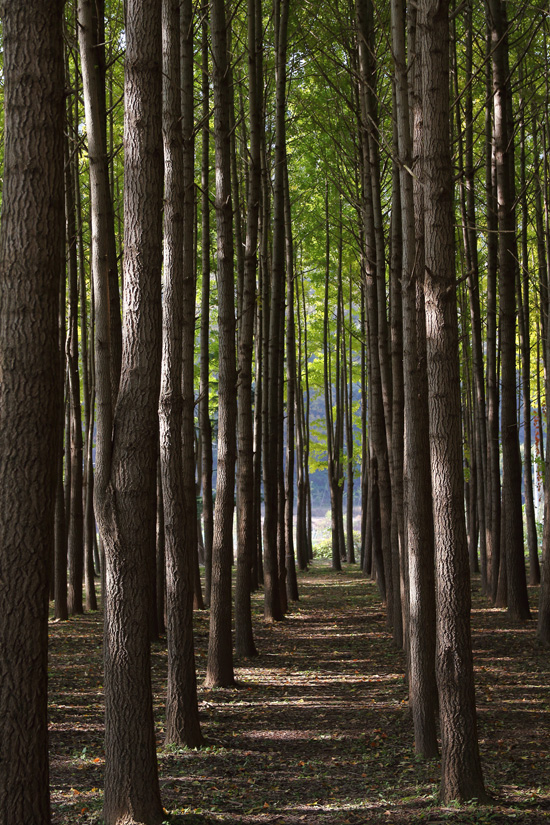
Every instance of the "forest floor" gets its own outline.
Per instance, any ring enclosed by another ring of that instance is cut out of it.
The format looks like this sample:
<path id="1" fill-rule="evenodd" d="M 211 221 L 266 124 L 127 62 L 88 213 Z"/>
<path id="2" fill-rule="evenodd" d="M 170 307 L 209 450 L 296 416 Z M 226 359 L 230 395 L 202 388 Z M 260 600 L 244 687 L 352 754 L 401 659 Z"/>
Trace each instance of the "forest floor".
<path id="1" fill-rule="evenodd" d="M 512 627 L 504 610 L 489 609 L 474 581 L 472 614 L 480 747 L 486 786 L 494 798 L 494 805 L 439 806 L 437 799 L 440 766 L 438 760 L 423 762 L 414 757 L 412 724 L 408 708 L 403 654 L 395 648 L 387 631 L 376 587 L 353 566 L 337 575 L 319 561 L 300 577 L 300 601 L 292 606 L 286 621 L 272 625 L 263 622 L 261 594 L 254 597 L 255 636 L 260 657 L 235 663 L 238 688 L 208 690 L 201 686 L 206 660 L 208 612 L 196 612 L 196 647 L 202 729 L 208 745 L 202 750 L 163 749 L 163 721 L 166 680 L 166 643 L 153 645 L 153 678 L 162 800 L 174 823 L 240 823 L 264 825 L 338 825 L 368 823 L 550 823 L 550 655 L 535 641 L 535 621 Z M 50 708 L 52 808 L 54 825 L 100 825 L 104 767 L 103 734 L 102 631 L 100 614 L 94 613 L 50 625 Z M 534 609 L 537 591 L 530 588 Z"/>

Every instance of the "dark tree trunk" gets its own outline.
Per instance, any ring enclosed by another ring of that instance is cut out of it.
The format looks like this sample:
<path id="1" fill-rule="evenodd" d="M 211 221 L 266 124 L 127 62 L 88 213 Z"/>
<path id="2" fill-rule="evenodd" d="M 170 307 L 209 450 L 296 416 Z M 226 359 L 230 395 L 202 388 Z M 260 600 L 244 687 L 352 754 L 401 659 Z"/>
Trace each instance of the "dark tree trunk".
<path id="1" fill-rule="evenodd" d="M 217 234 L 219 355 L 219 408 L 217 480 L 214 520 L 211 605 L 208 656 L 205 684 L 209 687 L 234 685 L 231 627 L 231 569 L 233 558 L 233 526 L 236 450 L 236 383 L 233 236 L 232 230 L 233 216 L 231 194 L 231 177 L 228 56 L 227 47 L 227 28 L 224 0 L 211 0 L 210 6 L 212 39 L 216 174 L 216 212 Z"/>
<path id="2" fill-rule="evenodd" d="M 206 0 L 203 6 L 202 37 L 202 115 L 203 119 L 201 169 L 201 221 L 202 279 L 201 303 L 200 342 L 199 424 L 201 432 L 202 466 L 202 510 L 205 556 L 205 603 L 210 605 L 211 589 L 213 523 L 213 505 L 212 482 L 213 467 L 212 448 L 212 427 L 209 410 L 209 343 L 210 321 L 210 248 L 209 151 L 209 79 L 208 4 Z"/>
<path id="3" fill-rule="evenodd" d="M 260 100 L 261 78 L 257 78 L 256 43 L 256 0 L 248 0 L 248 58 L 250 137 L 250 158 L 246 237 L 238 351 L 239 382 L 238 387 L 238 456 L 237 482 L 238 528 L 237 566 L 235 600 L 235 647 L 237 656 L 253 656 L 257 654 L 253 638 L 250 595 L 252 570 L 256 548 L 256 525 L 254 503 L 254 444 L 252 394 L 252 372 L 253 338 L 255 320 L 258 226 L 261 191 Z"/>
<path id="4" fill-rule="evenodd" d="M 2 211 L 0 239 L 0 431 L 0 543 L 2 558 L 1 593 L 3 616 L 0 627 L 0 808 L 3 825 L 50 825 L 47 713 L 48 582 L 53 555 L 55 498 L 58 439 L 60 387 L 58 335 L 59 279 L 63 272 L 63 162 L 64 88 L 62 3 L 55 0 L 30 4 L 10 1 L 2 3 L 5 134 Z"/>
<path id="5" fill-rule="evenodd" d="M 424 36 L 422 46 L 423 137 L 423 176 L 425 188 L 425 287 L 431 466 L 435 541 L 437 610 L 437 637 L 436 658 L 440 711 L 442 757 L 440 797 L 444 804 L 452 800 L 486 800 L 478 748 L 475 697 L 470 628 L 470 597 L 467 541 L 464 517 L 460 415 L 460 387 L 454 258 L 454 222 L 452 204 L 453 188 L 449 133 L 449 6 L 436 0 L 421 0 L 420 19 Z"/>
<path id="6" fill-rule="evenodd" d="M 415 232 L 415 196 L 412 171 L 421 191 L 422 171 L 420 160 L 422 146 L 421 69 L 421 46 L 416 27 L 417 12 L 412 9 L 409 21 L 410 54 L 409 62 L 412 78 L 408 77 L 405 43 L 405 21 L 403 0 L 393 0 L 392 5 L 392 33 L 395 58 L 398 139 L 400 166 L 403 249 L 402 298 L 403 320 L 404 412 L 406 424 L 404 446 L 404 527 L 408 566 L 408 587 L 406 608 L 409 619 L 408 647 L 409 691 L 415 734 L 415 752 L 425 758 L 432 758 L 438 754 L 436 723 L 437 689 L 435 679 L 435 602 L 433 528 L 429 449 L 426 355 L 423 284 L 421 278 L 424 257 L 423 246 L 423 231 Z M 409 81 L 412 85 L 415 152 L 411 138 L 411 120 L 409 108 Z M 423 220 L 423 203 L 419 191 L 416 197 L 418 225 Z M 418 160 L 413 168 L 413 154 Z"/>
<path id="7" fill-rule="evenodd" d="M 110 333 L 107 286 L 104 260 L 94 270 L 94 291 L 96 302 L 96 383 L 98 410 L 95 499 L 97 519 L 104 545 L 106 568 L 105 617 L 105 744 L 106 762 L 104 816 L 106 825 L 142 823 L 157 825 L 163 818 L 158 779 L 150 674 L 149 628 L 150 610 L 149 562 L 155 551 L 159 389 L 161 356 L 162 150 L 161 119 L 161 4 L 156 2 L 146 6 L 136 0 L 129 0 L 127 8 L 125 83 L 125 189 L 124 286 L 125 322 L 121 378 L 113 420 L 111 404 L 111 374 L 108 344 Z M 97 215 L 98 204 L 92 201 L 92 215 Z M 92 198 L 99 196 L 92 186 Z"/>
<path id="8" fill-rule="evenodd" d="M 191 22 L 191 3 L 177 0 L 163 0 L 163 123 L 165 178 L 163 341 L 161 387 L 159 408 L 160 430 L 160 453 L 166 565 L 166 599 L 168 662 L 165 743 L 198 747 L 203 741 L 199 723 L 194 654 L 193 631 L 192 531 L 188 522 L 191 518 L 196 532 L 196 514 L 186 501 L 183 479 L 182 425 L 184 403 L 190 404 L 192 415 L 193 402 L 184 398 L 181 384 L 183 309 L 185 299 L 194 305 L 194 297 L 189 295 L 190 284 L 184 277 L 184 258 L 181 254 L 184 235 L 184 221 L 189 219 L 185 206 L 184 188 L 186 184 L 180 96 L 180 24 L 182 38 L 186 38 Z M 189 72 L 189 66 L 184 64 L 184 75 Z"/>
<path id="9" fill-rule="evenodd" d="M 499 0 L 488 0 L 488 20 L 491 31 L 493 77 L 494 133 L 498 210 L 499 301 L 501 346 L 501 409 L 502 471 L 502 513 L 501 562 L 506 568 L 508 613 L 513 620 L 524 620 L 530 617 L 524 560 L 521 479 L 522 474 L 516 402 L 516 283 L 517 251 L 515 211 L 513 137 L 509 129 L 507 108 L 511 100 L 511 91 L 508 61 L 508 26 L 504 4 Z"/>
<path id="10" fill-rule="evenodd" d="M 265 567 L 264 572 L 264 615 L 268 621 L 277 621 L 282 619 L 280 584 L 277 552 L 279 420 L 283 413 L 279 406 L 280 324 L 282 309 L 284 305 L 285 255 L 284 190 L 284 168 L 286 152 L 286 61 L 289 0 L 281 0 L 278 6 L 278 13 L 275 17 L 276 53 L 275 174 L 273 196 L 273 244 L 267 356 L 264 362 L 267 378 L 264 388 L 267 405 L 267 417 L 265 423 L 264 448 L 264 495 L 265 499 L 264 538 Z"/>

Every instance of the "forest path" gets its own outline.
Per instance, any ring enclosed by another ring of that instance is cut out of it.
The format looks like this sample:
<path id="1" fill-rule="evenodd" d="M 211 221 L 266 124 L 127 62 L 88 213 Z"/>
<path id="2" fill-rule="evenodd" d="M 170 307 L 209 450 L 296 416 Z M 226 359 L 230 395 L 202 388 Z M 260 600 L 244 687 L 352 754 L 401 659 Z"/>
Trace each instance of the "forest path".
<path id="1" fill-rule="evenodd" d="M 376 586 L 351 565 L 338 575 L 318 561 L 300 579 L 300 601 L 292 606 L 284 623 L 265 624 L 261 593 L 253 597 L 255 636 L 260 657 L 234 662 L 238 688 L 206 690 L 202 685 L 206 656 L 208 613 L 196 613 L 196 645 L 202 727 L 208 746 L 200 751 L 161 748 L 166 656 L 164 643 L 153 646 L 153 671 L 163 805 L 174 815 L 173 823 L 261 823 L 265 825 L 338 825 L 383 822 L 479 823 L 498 822 L 550 823 L 550 670 L 548 654 L 535 643 L 533 623 L 521 628 L 508 628 L 505 611 L 489 610 L 474 592 L 474 639 L 481 748 L 487 786 L 498 795 L 496 807 L 440 808 L 436 799 L 439 774 L 438 760 L 425 763 L 415 760 L 402 653 L 395 648 L 388 633 Z M 101 627 L 98 614 L 51 626 L 53 822 L 57 825 L 101 823 L 102 747 Z"/>

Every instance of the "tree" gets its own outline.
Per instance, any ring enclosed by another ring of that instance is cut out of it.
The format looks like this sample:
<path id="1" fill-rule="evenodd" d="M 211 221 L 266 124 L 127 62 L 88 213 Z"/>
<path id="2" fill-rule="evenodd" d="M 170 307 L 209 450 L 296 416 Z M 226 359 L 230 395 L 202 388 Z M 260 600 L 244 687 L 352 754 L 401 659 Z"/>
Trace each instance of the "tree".
<path id="1" fill-rule="evenodd" d="M 5 137 L 0 249 L 0 584 L 3 608 L 0 624 L 0 812 L 5 825 L 50 823 L 47 715 L 48 577 L 53 552 L 56 456 L 57 439 L 51 436 L 58 430 L 59 380 L 58 323 L 59 283 L 63 268 L 63 165 L 64 77 L 62 35 L 62 1 L 46 0 L 32 4 L 9 1 L 2 3 L 5 91 Z"/>
<path id="2" fill-rule="evenodd" d="M 165 175 L 163 349 L 160 404 L 160 455 L 167 581 L 166 591 L 168 662 L 166 724 L 166 742 L 196 747 L 203 743 L 198 714 L 192 619 L 193 608 L 192 551 L 190 540 L 195 534 L 189 527 L 189 520 L 195 513 L 184 502 L 182 455 L 182 412 L 185 402 L 193 408 L 192 399 L 182 397 L 182 335 L 183 303 L 187 297 L 183 275 L 183 223 L 188 217 L 184 208 L 183 139 L 181 122 L 180 77 L 180 19 L 189 26 L 189 4 L 180 4 L 179 0 L 163 0 L 163 124 Z"/>
<path id="3" fill-rule="evenodd" d="M 257 76 L 257 58 L 256 7 L 258 0 L 248 0 L 247 17 L 249 93 L 250 149 L 248 197 L 243 282 L 239 327 L 238 354 L 239 379 L 238 386 L 238 458 L 237 481 L 238 531 L 237 567 L 235 598 L 235 643 L 237 655 L 253 657 L 257 653 L 253 637 L 250 602 L 251 580 L 256 544 L 256 528 L 254 498 L 254 447 L 252 393 L 252 373 L 253 339 L 255 318 L 258 228 L 261 191 L 261 85 Z"/>
<path id="4" fill-rule="evenodd" d="M 231 568 L 233 557 L 233 540 L 232 536 L 234 505 L 236 451 L 236 377 L 233 236 L 233 215 L 231 193 L 231 178 L 228 53 L 227 46 L 227 27 L 224 0 L 211 0 L 210 7 L 213 65 L 215 158 L 216 162 L 216 215 L 217 237 L 219 357 L 219 407 L 217 483 L 214 516 L 214 531 L 212 553 L 212 585 L 208 657 L 205 684 L 209 686 L 231 686 L 234 682 L 231 631 Z"/>
<path id="5" fill-rule="evenodd" d="M 497 195 L 500 329 L 501 351 L 501 388 L 502 492 L 501 567 L 499 575 L 505 575 L 507 604 L 510 616 L 517 620 L 524 620 L 530 617 L 523 550 L 523 522 L 521 506 L 521 464 L 516 399 L 516 271 L 518 256 L 516 233 L 514 173 L 514 146 L 508 122 L 511 92 L 508 53 L 508 25 L 505 5 L 499 0 L 490 0 L 487 4 L 488 24 L 491 35 L 493 79 L 493 96 L 494 116 L 493 131 Z"/>
<path id="6" fill-rule="evenodd" d="M 425 241 L 425 291 L 431 468 L 435 543 L 437 617 L 436 656 L 442 747 L 441 799 L 444 803 L 451 800 L 486 799 L 478 749 L 473 668 L 470 632 L 470 597 L 468 556 L 463 499 L 456 285 L 454 265 L 454 222 L 452 208 L 453 185 L 449 133 L 449 5 L 438 0 L 421 0 L 420 23 L 423 36 L 422 56 L 424 213 Z"/>
<path id="7" fill-rule="evenodd" d="M 128 0 L 126 26 L 124 161 L 124 313 L 123 352 L 120 384 L 114 410 L 111 389 L 109 297 L 105 260 L 94 270 L 96 378 L 98 413 L 95 496 L 96 517 L 104 544 L 106 565 L 105 618 L 105 744 L 106 762 L 104 814 L 106 825 L 140 822 L 155 825 L 163 820 L 157 769 L 150 675 L 149 627 L 150 609 L 149 562 L 155 551 L 158 423 L 161 353 L 162 151 L 161 116 L 161 5 L 157 0 L 149 4 Z"/>
<path id="8" fill-rule="evenodd" d="M 415 66 L 412 71 L 416 105 L 421 98 L 418 87 L 421 68 L 420 40 L 416 27 L 417 11 L 412 9 L 409 20 L 410 50 L 408 65 L 405 47 L 405 16 L 403 0 L 392 0 L 392 42 L 395 61 L 398 143 L 400 166 L 403 252 L 402 292 L 403 334 L 404 404 L 406 426 L 404 436 L 404 511 L 408 578 L 407 609 L 409 617 L 408 656 L 410 698 L 415 734 L 415 749 L 418 754 L 430 759 L 438 753 L 436 726 L 435 639 L 435 607 L 433 529 L 430 470 L 429 461 L 425 322 L 421 264 L 424 258 L 420 248 L 421 237 L 416 240 L 413 175 L 413 147 L 410 124 L 408 67 Z M 419 132 L 420 107 L 415 105 L 417 142 L 419 147 Z M 417 160 L 414 176 L 418 179 L 421 174 Z"/>

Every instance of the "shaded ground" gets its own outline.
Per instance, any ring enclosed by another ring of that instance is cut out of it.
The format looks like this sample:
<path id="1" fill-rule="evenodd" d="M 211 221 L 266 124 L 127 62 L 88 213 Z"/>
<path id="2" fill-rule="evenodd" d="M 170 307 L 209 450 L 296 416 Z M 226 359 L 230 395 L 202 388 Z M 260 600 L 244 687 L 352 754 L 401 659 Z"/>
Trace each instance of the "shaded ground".
<path id="1" fill-rule="evenodd" d="M 153 647 L 154 684 L 163 805 L 178 823 L 258 823 L 262 825 L 343 825 L 347 823 L 550 823 L 550 658 L 536 642 L 534 622 L 511 628 L 503 610 L 488 609 L 474 587 L 474 638 L 480 742 L 486 785 L 495 798 L 495 806 L 440 807 L 437 803 L 438 761 L 423 763 L 414 759 L 402 653 L 393 648 L 374 586 L 352 567 L 337 575 L 318 565 L 300 579 L 300 599 L 284 622 L 271 626 L 263 623 L 261 597 L 255 597 L 255 632 L 260 658 L 235 662 L 239 688 L 228 690 L 200 690 L 201 716 L 208 747 L 200 751 L 162 749 L 166 654 L 163 643 Z M 60 825 L 100 824 L 103 786 L 101 628 L 99 613 L 50 625 L 51 765 L 53 824 Z M 197 662 L 200 685 L 205 665 L 208 622 L 207 612 L 196 614 Z"/>

